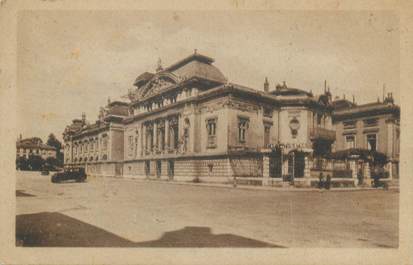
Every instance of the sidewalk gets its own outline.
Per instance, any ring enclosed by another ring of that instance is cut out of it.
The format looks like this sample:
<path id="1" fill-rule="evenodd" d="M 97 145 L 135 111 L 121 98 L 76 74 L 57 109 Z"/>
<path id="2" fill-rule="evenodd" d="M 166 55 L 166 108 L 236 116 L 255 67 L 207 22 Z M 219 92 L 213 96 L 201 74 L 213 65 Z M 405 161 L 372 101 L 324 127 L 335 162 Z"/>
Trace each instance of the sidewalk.
<path id="1" fill-rule="evenodd" d="M 232 184 L 214 183 L 200 183 L 177 181 L 172 181 L 160 179 L 143 179 L 127 178 L 111 176 L 105 176 L 108 178 L 120 178 L 126 180 L 144 182 L 154 182 L 168 184 L 177 185 L 181 185 L 200 186 L 207 187 L 224 188 L 231 189 L 254 190 L 274 191 L 287 192 L 307 192 L 311 191 L 325 192 L 331 191 L 344 192 L 367 191 L 372 190 L 384 190 L 380 188 L 364 187 L 354 187 L 332 188 L 328 189 L 330 190 L 316 188 L 298 187 L 291 186 L 283 187 L 263 186 L 241 185 L 237 185 L 235 188 Z M 397 187 L 389 187 L 389 191 L 397 191 L 400 189 Z M 100 178 L 102 177 L 97 177 L 93 176 L 93 178 Z"/>

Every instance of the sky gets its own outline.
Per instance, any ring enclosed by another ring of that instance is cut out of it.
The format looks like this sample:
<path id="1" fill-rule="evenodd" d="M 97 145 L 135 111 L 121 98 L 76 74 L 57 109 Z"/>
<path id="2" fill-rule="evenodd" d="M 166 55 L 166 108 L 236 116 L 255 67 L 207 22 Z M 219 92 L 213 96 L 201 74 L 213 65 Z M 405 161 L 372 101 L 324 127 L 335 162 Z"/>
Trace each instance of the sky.
<path id="1" fill-rule="evenodd" d="M 368 103 L 382 97 L 384 84 L 386 93 L 392 92 L 397 104 L 399 100 L 399 20 L 396 14 L 389 11 L 184 11 L 150 11 L 146 10 L 100 11 L 24 11 L 19 13 L 18 32 L 18 60 L 17 79 L 18 107 L 18 131 L 25 137 L 39 136 L 44 140 L 53 132 L 60 140 L 65 126 L 85 112 L 88 120 L 93 123 L 97 118 L 99 107 L 105 105 L 108 99 L 117 100 L 132 87 L 134 79 L 144 71 L 154 72 L 159 58 L 164 68 L 193 53 L 194 49 L 215 59 L 215 64 L 231 82 L 259 89 L 263 88 L 264 77 L 268 77 L 271 90 L 278 83 L 286 82 L 287 86 L 309 90 L 316 94 L 322 93 L 326 79 L 333 95 L 350 99 L 354 94 L 357 103 Z"/>

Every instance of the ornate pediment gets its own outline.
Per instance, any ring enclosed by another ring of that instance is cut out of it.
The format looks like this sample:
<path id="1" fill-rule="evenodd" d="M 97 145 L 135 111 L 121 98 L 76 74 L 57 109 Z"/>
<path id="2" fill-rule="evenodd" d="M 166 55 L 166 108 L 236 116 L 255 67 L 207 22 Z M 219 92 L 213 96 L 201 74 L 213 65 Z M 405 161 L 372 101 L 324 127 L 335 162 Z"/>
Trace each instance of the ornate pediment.
<path id="1" fill-rule="evenodd" d="M 145 86 L 140 89 L 139 97 L 141 98 L 145 98 L 154 95 L 158 94 L 164 90 L 175 85 L 179 82 L 179 78 L 174 75 L 170 73 L 162 73 L 158 75 L 157 75 L 148 82 Z"/>

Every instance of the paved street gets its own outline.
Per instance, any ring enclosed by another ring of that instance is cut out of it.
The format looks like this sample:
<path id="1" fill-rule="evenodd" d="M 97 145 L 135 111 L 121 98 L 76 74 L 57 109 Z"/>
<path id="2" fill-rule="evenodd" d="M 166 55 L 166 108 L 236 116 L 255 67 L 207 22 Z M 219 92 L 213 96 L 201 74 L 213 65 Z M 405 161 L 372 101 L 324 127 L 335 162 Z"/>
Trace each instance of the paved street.
<path id="1" fill-rule="evenodd" d="M 16 245 L 21 246 L 85 246 L 98 247 L 102 246 L 119 247 L 350 247 L 398 247 L 398 214 L 399 196 L 397 192 L 380 190 L 339 192 L 335 191 L 277 191 L 255 190 L 170 184 L 170 183 L 111 178 L 91 178 L 85 183 L 52 184 L 49 176 L 42 176 L 37 172 L 18 172 L 16 190 L 17 201 L 16 234 Z"/>

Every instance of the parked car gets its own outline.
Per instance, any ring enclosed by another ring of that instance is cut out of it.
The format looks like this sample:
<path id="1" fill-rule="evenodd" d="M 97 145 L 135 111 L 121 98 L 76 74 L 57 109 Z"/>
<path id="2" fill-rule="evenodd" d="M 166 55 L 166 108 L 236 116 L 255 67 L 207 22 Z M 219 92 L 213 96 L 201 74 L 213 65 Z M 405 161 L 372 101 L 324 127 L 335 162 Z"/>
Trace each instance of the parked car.
<path id="1" fill-rule="evenodd" d="M 53 174 L 51 178 L 51 182 L 56 183 L 62 182 L 65 181 L 73 180 L 77 182 L 83 182 L 86 180 L 87 176 L 84 169 L 79 167 L 77 168 L 65 168 L 64 171 Z"/>

